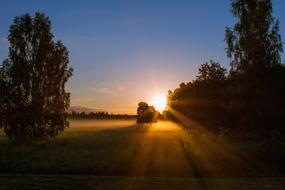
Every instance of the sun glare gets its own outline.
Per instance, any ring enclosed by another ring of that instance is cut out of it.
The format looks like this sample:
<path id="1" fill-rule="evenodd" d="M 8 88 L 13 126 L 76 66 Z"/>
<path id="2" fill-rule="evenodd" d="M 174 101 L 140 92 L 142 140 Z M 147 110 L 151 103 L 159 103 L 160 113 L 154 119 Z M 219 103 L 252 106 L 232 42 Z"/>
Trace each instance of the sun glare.
<path id="1" fill-rule="evenodd" d="M 163 95 L 159 94 L 159 95 L 154 96 L 151 102 L 149 103 L 154 106 L 157 111 L 161 112 L 165 110 L 166 109 L 167 99 L 165 95 Z"/>

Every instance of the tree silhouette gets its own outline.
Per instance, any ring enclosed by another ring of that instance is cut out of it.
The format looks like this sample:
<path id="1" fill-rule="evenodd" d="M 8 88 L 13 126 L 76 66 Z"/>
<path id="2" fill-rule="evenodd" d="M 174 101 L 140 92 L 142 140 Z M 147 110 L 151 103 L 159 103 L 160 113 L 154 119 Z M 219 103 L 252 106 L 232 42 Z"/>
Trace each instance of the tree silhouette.
<path id="1" fill-rule="evenodd" d="M 195 80 L 186 84 L 182 83 L 179 87 L 169 94 L 168 99 L 168 103 L 171 108 L 192 119 L 217 132 L 221 128 L 243 137 L 248 137 L 259 138 L 270 137 L 277 134 L 285 136 L 284 120 L 285 108 L 285 67 L 281 62 L 280 53 L 283 51 L 282 46 L 281 37 L 279 33 L 279 22 L 272 15 L 272 5 L 270 0 L 232 0 L 232 15 L 237 18 L 237 23 L 231 28 L 226 28 L 225 37 L 227 44 L 227 54 L 230 59 L 231 70 L 226 76 L 226 69 L 222 68 L 218 63 L 211 61 L 200 66 L 198 75 Z"/>
<path id="2" fill-rule="evenodd" d="M 230 74 L 231 92 L 235 96 L 231 99 L 230 104 L 235 104 L 244 105 L 237 108 L 233 109 L 233 115 L 238 115 L 243 121 L 242 125 L 246 126 L 257 133 L 261 133 L 265 135 L 270 131 L 276 130 L 280 131 L 280 127 L 282 115 L 285 112 L 284 107 L 284 101 L 279 97 L 285 95 L 284 80 L 284 66 L 281 65 L 281 58 L 280 53 L 283 51 L 281 37 L 279 33 L 279 21 L 272 16 L 272 4 L 270 0 L 232 0 L 232 15 L 238 19 L 236 24 L 231 28 L 227 28 L 225 38 L 228 46 L 227 51 L 228 56 L 231 60 L 232 69 Z"/>
<path id="3" fill-rule="evenodd" d="M 34 18 L 30 14 L 25 14 L 14 19 L 14 23 L 10 27 L 8 39 L 10 43 L 9 52 L 9 56 L 3 63 L 0 70 L 1 92 L 3 96 L 1 105 L 2 109 L 2 126 L 5 132 L 11 139 L 28 138 L 39 138 L 56 135 L 66 127 L 68 127 L 66 111 L 69 105 L 70 99 L 70 94 L 65 91 L 65 84 L 73 71 L 68 65 L 68 51 L 61 41 L 54 41 L 51 31 L 51 21 L 42 13 L 37 12 Z"/>
<path id="4" fill-rule="evenodd" d="M 168 105 L 172 108 L 169 110 L 175 110 L 184 115 L 199 122 L 204 125 L 208 128 L 216 132 L 218 131 L 218 129 L 222 124 L 224 117 L 224 113 L 225 111 L 223 106 L 226 101 L 226 94 L 227 84 L 226 69 L 221 66 L 218 62 L 211 61 L 205 63 L 200 66 L 198 74 L 195 80 L 186 84 L 182 82 L 179 87 L 172 92 L 170 91 L 168 94 Z M 171 115 L 171 112 L 168 112 L 168 117 L 175 120 L 175 115 Z"/>
<path id="5" fill-rule="evenodd" d="M 140 115 L 147 111 L 149 109 L 149 105 L 145 102 L 139 102 L 138 105 L 137 111 L 137 115 Z"/>
<path id="6" fill-rule="evenodd" d="M 207 61 L 204 65 L 203 63 L 199 69 L 199 70 L 197 78 L 198 81 L 222 81 L 226 80 L 226 69 L 222 67 L 221 66 L 218 62 L 214 62 L 213 60 L 210 60 L 209 64 Z"/>
<path id="7" fill-rule="evenodd" d="M 137 114 L 137 123 L 147 123 L 156 122 L 157 120 L 158 114 L 154 107 L 153 106 L 149 106 L 146 102 L 140 102 L 138 103 Z"/>
<path id="8" fill-rule="evenodd" d="M 238 19 L 237 23 L 231 28 L 226 28 L 225 39 L 227 43 L 227 54 L 231 61 L 232 70 L 241 73 L 245 73 L 250 72 L 250 76 L 263 72 L 264 69 L 281 63 L 280 52 L 283 52 L 281 38 L 279 31 L 279 21 L 272 16 L 272 4 L 270 0 L 232 0 L 232 7 L 231 11 L 234 17 Z"/>
<path id="9" fill-rule="evenodd" d="M 3 126 L 3 121 L 5 108 L 4 105 L 5 107 L 4 97 L 3 99 L 5 92 L 4 94 L 5 86 L 4 78 L 5 76 L 5 72 L 4 74 L 2 67 L 4 66 L 2 66 L 0 70 L 0 128 L 4 127 Z"/>

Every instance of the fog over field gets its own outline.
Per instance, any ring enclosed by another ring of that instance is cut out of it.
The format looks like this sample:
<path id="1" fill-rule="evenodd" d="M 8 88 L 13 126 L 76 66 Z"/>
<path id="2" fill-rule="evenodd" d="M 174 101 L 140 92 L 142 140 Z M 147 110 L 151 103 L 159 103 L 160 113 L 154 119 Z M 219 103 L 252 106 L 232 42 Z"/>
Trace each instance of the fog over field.
<path id="1" fill-rule="evenodd" d="M 120 128 L 128 126 L 135 125 L 136 123 L 135 119 L 129 120 L 113 120 L 95 119 L 69 119 L 70 125 L 68 129 L 65 131 L 79 131 L 83 130 L 100 131 L 104 130 Z"/>

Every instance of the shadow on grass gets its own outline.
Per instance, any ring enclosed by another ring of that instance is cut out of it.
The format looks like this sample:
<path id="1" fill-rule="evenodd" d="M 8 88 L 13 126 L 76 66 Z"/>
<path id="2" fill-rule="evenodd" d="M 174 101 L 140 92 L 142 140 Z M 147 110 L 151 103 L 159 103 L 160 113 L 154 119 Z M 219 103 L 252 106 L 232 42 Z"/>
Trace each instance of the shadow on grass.
<path id="1" fill-rule="evenodd" d="M 65 133 L 61 136 L 53 140 L 38 142 L 28 142 L 19 144 L 11 142 L 5 139 L 0 142 L 0 165 L 2 173 L 38 173 L 61 174 L 85 174 L 108 175 L 120 175 L 127 174 L 129 169 L 128 166 L 137 150 L 136 143 L 131 144 L 129 141 L 135 135 L 139 137 L 142 134 L 147 130 L 148 126 L 133 125 L 114 129 L 108 129 L 100 131 L 74 131 Z"/>

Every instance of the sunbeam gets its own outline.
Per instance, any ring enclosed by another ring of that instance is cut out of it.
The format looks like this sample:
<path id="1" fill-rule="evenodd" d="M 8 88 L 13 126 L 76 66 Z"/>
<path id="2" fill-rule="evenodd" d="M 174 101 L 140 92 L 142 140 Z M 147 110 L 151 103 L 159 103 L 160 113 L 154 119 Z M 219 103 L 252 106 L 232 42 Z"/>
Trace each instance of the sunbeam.
<path id="1" fill-rule="evenodd" d="M 207 175 L 211 176 L 218 175 L 223 175 L 223 171 L 226 175 L 228 169 L 229 169 L 227 165 L 230 163 L 235 169 L 237 173 L 247 170 L 250 172 L 252 166 L 256 161 L 251 159 L 250 156 L 243 152 L 243 153 L 236 149 L 236 146 L 232 143 L 224 139 L 219 138 L 214 134 L 198 123 L 181 113 L 170 107 L 169 111 L 182 123 L 186 130 L 190 131 L 190 135 L 192 138 L 189 145 L 189 149 L 192 150 L 192 157 L 194 154 L 197 159 L 192 159 L 194 166 L 203 164 L 203 169 L 199 170 L 202 174 L 200 175 Z"/>

